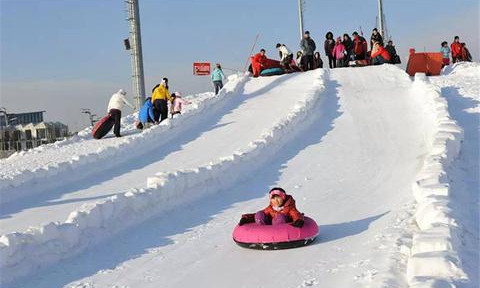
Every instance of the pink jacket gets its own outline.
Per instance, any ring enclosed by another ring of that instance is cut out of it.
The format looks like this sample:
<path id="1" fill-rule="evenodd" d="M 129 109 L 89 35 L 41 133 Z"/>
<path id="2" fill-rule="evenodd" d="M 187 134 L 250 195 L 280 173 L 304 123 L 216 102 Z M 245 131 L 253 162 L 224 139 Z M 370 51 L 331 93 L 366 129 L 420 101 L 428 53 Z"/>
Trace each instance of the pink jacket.
<path id="1" fill-rule="evenodd" d="M 332 52 L 332 56 L 336 58 L 338 60 L 343 59 L 345 55 L 344 53 L 345 51 L 345 47 L 342 42 L 337 42 Z"/>
<path id="2" fill-rule="evenodd" d="M 191 103 L 190 102 L 181 98 L 182 97 L 176 96 L 172 104 L 172 113 L 177 112 L 181 112 L 183 105 L 187 105 Z"/>

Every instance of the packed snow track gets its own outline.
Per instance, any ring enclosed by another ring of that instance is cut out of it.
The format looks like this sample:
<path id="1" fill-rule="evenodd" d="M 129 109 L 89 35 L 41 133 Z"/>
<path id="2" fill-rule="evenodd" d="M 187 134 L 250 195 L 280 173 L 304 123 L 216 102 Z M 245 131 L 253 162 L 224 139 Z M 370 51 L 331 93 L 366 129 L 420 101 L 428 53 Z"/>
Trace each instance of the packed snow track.
<path id="1" fill-rule="evenodd" d="M 18 167 L 8 158 L 1 176 L 11 184 L 0 186 L 0 194 L 19 189 L 23 195 L 3 201 L 0 222 L 0 250 L 3 287 L 316 287 L 431 287 L 444 283 L 455 283 L 462 287 L 470 287 L 453 248 L 440 254 L 432 254 L 435 244 L 421 240 L 439 230 L 438 221 L 428 213 L 431 202 L 422 202 L 427 189 L 418 180 L 442 171 L 457 156 L 463 131 L 453 122 L 446 122 L 440 95 L 424 77 L 412 79 L 403 71 L 391 65 L 377 67 L 353 68 L 314 71 L 271 77 L 250 78 L 243 76 L 233 77 L 219 96 L 204 94 L 181 116 L 139 133 L 134 133 L 132 116 L 124 118 L 124 130 L 132 132 L 123 139 L 94 140 L 83 134 L 56 147 L 15 156 Z M 281 186 L 296 199 L 297 208 L 319 224 L 321 234 L 314 243 L 303 248 L 275 251 L 248 250 L 235 245 L 231 234 L 241 214 L 258 211 L 268 204 L 267 191 L 274 186 Z M 36 164 L 39 170 L 47 164 L 55 173 L 44 172 L 44 180 L 18 168 L 41 153 L 49 153 L 59 162 L 52 164 L 40 157 Z M 79 147 L 78 158 L 85 158 L 81 164 L 60 160 L 68 148 Z M 43 182 L 76 171 L 77 164 L 83 175 L 65 176 L 62 183 L 48 184 Z M 423 260 L 440 269 L 442 273 L 418 268 Z M 433 169 L 438 152 L 446 157 L 438 171 Z M 451 225 L 448 214 L 441 224 Z M 441 266 L 447 259 L 451 265 Z"/>

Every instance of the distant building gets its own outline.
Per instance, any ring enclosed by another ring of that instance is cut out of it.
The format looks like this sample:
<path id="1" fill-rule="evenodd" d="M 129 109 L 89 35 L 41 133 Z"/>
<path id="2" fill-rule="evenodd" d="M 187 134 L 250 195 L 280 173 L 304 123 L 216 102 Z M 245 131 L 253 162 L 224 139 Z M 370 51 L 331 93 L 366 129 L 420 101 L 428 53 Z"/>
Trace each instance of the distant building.
<path id="1" fill-rule="evenodd" d="M 43 122 L 43 115 L 44 111 L 40 112 L 9 114 L 0 115 L 0 149 L 2 157 L 6 157 L 16 151 L 28 150 L 41 145 L 55 142 L 69 137 L 68 126 L 59 122 Z M 6 120 L 4 116 L 8 117 Z"/>
<path id="2" fill-rule="evenodd" d="M 37 111 L 39 112 L 18 113 L 14 113 L 0 114 L 0 126 L 16 125 L 20 124 L 39 123 L 44 121 L 43 118 L 43 113 L 46 111 Z"/>

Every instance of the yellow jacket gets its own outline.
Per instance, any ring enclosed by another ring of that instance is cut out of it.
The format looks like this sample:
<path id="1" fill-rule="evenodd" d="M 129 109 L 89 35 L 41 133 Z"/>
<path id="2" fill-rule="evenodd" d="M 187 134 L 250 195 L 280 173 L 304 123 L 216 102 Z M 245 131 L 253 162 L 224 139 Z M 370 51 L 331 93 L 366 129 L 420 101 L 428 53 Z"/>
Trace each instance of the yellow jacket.
<path id="1" fill-rule="evenodd" d="M 151 102 L 153 103 L 156 99 L 172 101 L 173 99 L 170 94 L 167 88 L 162 85 L 159 85 L 154 91 L 151 98 Z"/>

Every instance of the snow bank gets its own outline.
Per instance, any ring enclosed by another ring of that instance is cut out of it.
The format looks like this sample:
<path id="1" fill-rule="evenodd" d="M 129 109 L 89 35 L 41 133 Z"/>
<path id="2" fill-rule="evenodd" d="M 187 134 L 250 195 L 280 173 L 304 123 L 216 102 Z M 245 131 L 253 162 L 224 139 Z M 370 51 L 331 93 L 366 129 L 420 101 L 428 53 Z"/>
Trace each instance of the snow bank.
<path id="1" fill-rule="evenodd" d="M 7 169 L 7 162 L 2 163 L 0 187 L 0 205 L 53 188 L 67 181 L 73 181 L 81 179 L 99 170 L 108 169 L 147 153 L 176 136 L 180 135 L 198 120 L 196 116 L 221 107 L 227 96 L 234 95 L 241 89 L 248 78 L 247 76 L 231 75 L 224 88 L 218 95 L 208 94 L 192 99 L 192 104 L 185 107 L 185 111 L 181 117 L 177 117 L 163 121 L 160 125 L 146 129 L 141 133 L 116 139 L 95 140 L 90 136 L 91 128 L 85 129 L 72 139 L 52 144 L 57 146 L 41 147 L 14 156 L 9 161 L 12 167 Z M 53 152 L 58 158 L 44 159 L 37 166 L 29 162 L 35 158 L 36 154 L 40 157 L 46 148 L 53 148 Z M 137 130 L 133 126 L 137 113 L 122 118 L 123 126 L 129 125 L 130 130 Z M 34 189 L 30 187 L 36 183 L 42 183 L 42 189 Z M 62 145 L 64 150 L 60 153 L 55 153 Z M 23 170 L 18 170 L 14 167 L 23 167 Z M 111 143 L 107 140 L 115 141 Z M 21 157 L 30 157 L 25 159 Z"/>
<path id="2" fill-rule="evenodd" d="M 0 237 L 0 270 L 3 272 L 1 282 L 6 283 L 27 275 L 64 259 L 80 253 L 88 247 L 108 238 L 122 230 L 142 222 L 151 217 L 181 204 L 186 203 L 210 193 L 226 190 L 237 182 L 247 177 L 264 163 L 276 157 L 276 152 L 290 141 L 295 141 L 296 136 L 309 126 L 322 113 L 320 108 L 323 98 L 319 95 L 325 88 L 325 73 L 322 68 L 311 72 L 315 77 L 312 87 L 305 95 L 299 95 L 299 100 L 291 111 L 276 123 L 258 139 L 250 143 L 248 148 L 243 152 L 238 152 L 201 167 L 169 173 L 159 173 L 153 177 L 148 178 L 148 189 L 133 189 L 124 194 L 119 194 L 97 203 L 90 203 L 71 213 L 65 223 L 51 223 L 38 228 L 32 228 L 24 233 L 11 233 Z"/>
<path id="3" fill-rule="evenodd" d="M 425 111 L 426 119 L 433 137 L 426 137 L 430 152 L 426 157 L 422 167 L 417 176 L 417 180 L 413 185 L 413 193 L 418 205 L 414 217 L 419 229 L 418 233 L 414 233 L 410 255 L 407 266 L 407 277 L 410 287 L 453 287 L 451 283 L 455 280 L 463 279 L 466 277 L 456 252 L 453 248 L 453 241 L 457 241 L 452 229 L 456 224 L 449 207 L 450 198 L 447 169 L 459 154 L 461 142 L 463 138 L 463 131 L 449 115 L 447 102 L 441 95 L 439 88 L 431 84 L 424 74 L 416 74 L 413 88 L 428 111 Z"/>

